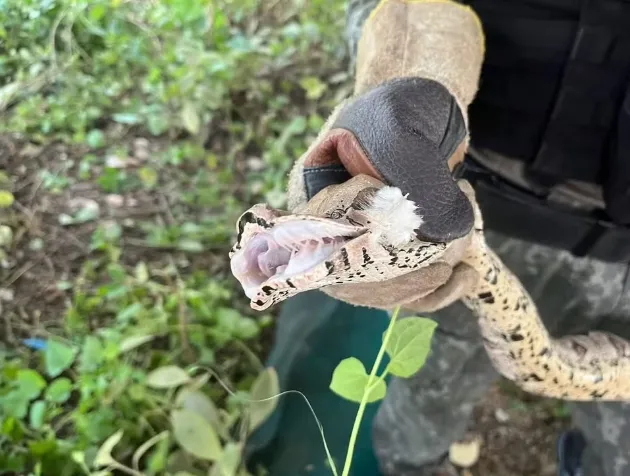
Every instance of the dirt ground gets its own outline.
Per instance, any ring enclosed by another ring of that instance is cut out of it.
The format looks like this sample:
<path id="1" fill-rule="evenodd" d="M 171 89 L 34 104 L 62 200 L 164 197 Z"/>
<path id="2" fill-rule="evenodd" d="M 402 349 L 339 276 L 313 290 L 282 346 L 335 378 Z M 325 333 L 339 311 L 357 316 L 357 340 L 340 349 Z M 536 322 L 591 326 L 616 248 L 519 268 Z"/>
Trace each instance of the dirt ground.
<path id="1" fill-rule="evenodd" d="M 63 314 L 68 298 L 67 292 L 57 286 L 59 280 L 71 281 L 79 271 L 81 263 L 89 253 L 89 239 L 97 223 L 89 223 L 69 228 L 59 225 L 59 214 L 71 212 L 73 195 L 98 203 L 102 212 L 101 219 L 130 220 L 137 216 L 160 215 L 165 212 L 164 196 L 143 194 L 122 197 L 126 206 L 122 207 L 88 184 L 81 184 L 71 187 L 63 193 L 55 195 L 43 190 L 36 171 L 54 162 L 61 163 L 68 158 L 69 151 L 61 146 L 38 147 L 6 137 L 0 137 L 0 169 L 12 179 L 12 187 L 17 203 L 9 210 L 0 210 L 0 222 L 9 223 L 16 231 L 11 252 L 0 259 L 0 313 L 3 318 L 0 334 L 1 343 L 10 346 L 27 336 L 45 335 L 45 329 L 55 325 L 55 317 Z M 565 409 L 556 402 L 534 398 L 526 395 L 507 384 L 503 383 L 493 388 L 476 410 L 469 434 L 480 437 L 480 457 L 475 465 L 460 472 L 461 476 L 554 476 L 555 472 L 555 445 L 558 434 L 569 425 Z M 134 251 L 132 239 L 127 242 L 132 251 L 126 255 L 126 260 L 151 258 L 140 248 Z M 215 266 L 220 267 L 225 265 L 224 259 L 217 259 Z M 44 240 L 45 246 L 37 247 L 38 240 Z"/>
<path id="2" fill-rule="evenodd" d="M 463 476 L 556 476 L 556 440 L 560 433 L 569 426 L 570 421 L 564 406 L 555 401 L 536 398 L 525 394 L 506 382 L 492 388 L 484 400 L 475 410 L 473 423 L 470 429 L 471 437 L 480 436 L 481 444 L 479 461 L 472 468 L 459 472 Z"/>

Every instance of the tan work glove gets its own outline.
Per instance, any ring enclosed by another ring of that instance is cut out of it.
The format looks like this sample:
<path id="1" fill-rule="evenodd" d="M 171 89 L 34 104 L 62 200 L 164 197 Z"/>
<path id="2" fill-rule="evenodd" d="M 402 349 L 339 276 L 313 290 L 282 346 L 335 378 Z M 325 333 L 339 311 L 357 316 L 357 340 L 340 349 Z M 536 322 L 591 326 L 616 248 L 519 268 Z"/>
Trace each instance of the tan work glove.
<path id="1" fill-rule="evenodd" d="M 335 109 L 316 140 L 296 163 L 291 173 L 288 193 L 290 212 L 333 216 L 351 203 L 356 191 L 365 187 L 364 178 L 358 180 L 355 187 L 347 181 L 353 176 L 366 175 L 399 188 L 416 204 L 422 223 L 415 232 L 420 239 L 431 242 L 458 242 L 441 261 L 399 277 L 379 282 L 328 286 L 321 290 L 340 300 L 357 305 L 387 309 L 400 305 L 416 312 L 430 312 L 446 306 L 457 300 L 477 280 L 477 273 L 460 261 L 468 245 L 473 222 L 473 211 L 467 196 L 451 177 L 452 168 L 463 159 L 468 142 L 467 125 L 467 108 L 476 93 L 484 50 L 482 29 L 477 16 L 469 8 L 451 1 L 384 0 L 374 11 L 364 26 L 358 48 L 355 95 Z"/>

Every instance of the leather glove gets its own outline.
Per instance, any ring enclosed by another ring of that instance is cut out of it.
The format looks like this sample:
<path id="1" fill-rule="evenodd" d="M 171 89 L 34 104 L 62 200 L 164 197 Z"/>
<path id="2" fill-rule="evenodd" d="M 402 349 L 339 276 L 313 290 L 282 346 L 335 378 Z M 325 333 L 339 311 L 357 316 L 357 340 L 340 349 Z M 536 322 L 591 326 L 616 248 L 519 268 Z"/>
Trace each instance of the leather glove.
<path id="1" fill-rule="evenodd" d="M 444 259 L 423 269 L 387 281 L 324 287 L 323 291 L 340 300 L 357 305 L 387 309 L 400 305 L 415 312 L 430 312 L 451 304 L 476 282 L 477 272 L 460 263 L 469 243 L 474 219 L 468 185 L 458 186 L 451 173 L 456 164 L 462 161 L 468 144 L 467 108 L 476 93 L 483 56 L 483 35 L 478 18 L 469 8 L 450 1 L 384 0 L 374 11 L 364 26 L 358 47 L 355 95 L 334 110 L 316 140 L 296 163 L 290 175 L 288 195 L 290 213 L 324 214 L 352 202 L 352 194 L 365 186 L 366 176 L 397 187 L 415 203 L 423 222 L 415 232 L 420 239 L 431 242 L 459 242 Z"/>

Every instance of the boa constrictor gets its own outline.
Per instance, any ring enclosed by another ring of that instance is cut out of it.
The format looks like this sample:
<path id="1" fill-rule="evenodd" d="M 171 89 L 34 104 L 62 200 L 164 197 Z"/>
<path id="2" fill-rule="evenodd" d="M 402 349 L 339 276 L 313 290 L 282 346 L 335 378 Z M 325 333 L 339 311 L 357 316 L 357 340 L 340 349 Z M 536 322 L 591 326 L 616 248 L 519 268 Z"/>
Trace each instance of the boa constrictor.
<path id="1" fill-rule="evenodd" d="M 240 282 L 254 309 L 263 310 L 300 292 L 334 285 L 376 282 L 397 277 L 439 261 L 454 243 L 433 243 L 421 241 L 411 232 L 416 226 L 413 211 L 416 207 L 394 187 L 370 187 L 346 199 L 340 198 L 333 207 L 323 207 L 317 212 L 292 214 L 274 209 L 262 204 L 256 205 L 243 214 L 237 224 L 237 240 L 230 254 L 233 274 Z M 474 206 L 475 223 L 463 262 L 477 270 L 479 281 L 461 298 L 478 320 L 485 347 L 496 369 L 526 391 L 539 395 L 577 401 L 602 400 L 630 400 L 630 342 L 611 334 L 599 332 L 552 339 L 540 318 L 535 303 L 518 279 L 486 244 L 483 233 L 483 222 L 470 185 L 462 181 L 460 186 Z M 387 201 L 398 203 L 396 210 L 388 205 Z"/>

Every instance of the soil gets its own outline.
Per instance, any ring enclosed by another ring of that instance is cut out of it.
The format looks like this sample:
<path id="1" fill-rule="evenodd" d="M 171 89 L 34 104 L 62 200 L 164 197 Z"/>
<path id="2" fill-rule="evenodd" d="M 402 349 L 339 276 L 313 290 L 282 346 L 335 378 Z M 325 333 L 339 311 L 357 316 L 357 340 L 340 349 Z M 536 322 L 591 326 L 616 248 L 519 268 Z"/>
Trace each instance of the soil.
<path id="1" fill-rule="evenodd" d="M 557 475 L 556 462 L 556 441 L 561 432 L 568 428 L 570 422 L 564 406 L 555 401 L 533 397 L 517 389 L 511 383 L 503 382 L 491 389 L 481 404 L 475 409 L 473 422 L 470 429 L 471 434 L 481 436 L 481 449 L 479 461 L 471 469 L 459 471 L 461 476 L 553 476 Z"/>

